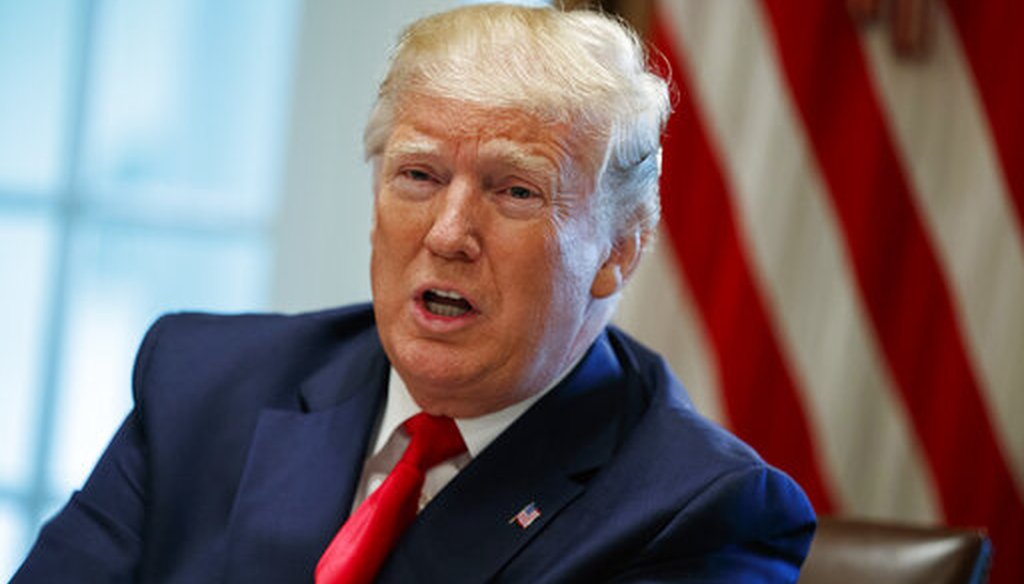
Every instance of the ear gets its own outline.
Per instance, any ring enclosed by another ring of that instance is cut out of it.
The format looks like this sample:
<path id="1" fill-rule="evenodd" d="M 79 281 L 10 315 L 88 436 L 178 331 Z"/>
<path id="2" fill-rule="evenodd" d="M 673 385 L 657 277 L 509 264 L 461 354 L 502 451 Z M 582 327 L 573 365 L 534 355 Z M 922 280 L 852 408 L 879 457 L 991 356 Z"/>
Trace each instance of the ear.
<path id="1" fill-rule="evenodd" d="M 632 274 L 640 259 L 645 240 L 644 236 L 637 230 L 620 236 L 613 245 L 608 256 L 595 275 L 591 288 L 591 296 L 598 299 L 609 297 L 621 290 L 624 284 Z"/>

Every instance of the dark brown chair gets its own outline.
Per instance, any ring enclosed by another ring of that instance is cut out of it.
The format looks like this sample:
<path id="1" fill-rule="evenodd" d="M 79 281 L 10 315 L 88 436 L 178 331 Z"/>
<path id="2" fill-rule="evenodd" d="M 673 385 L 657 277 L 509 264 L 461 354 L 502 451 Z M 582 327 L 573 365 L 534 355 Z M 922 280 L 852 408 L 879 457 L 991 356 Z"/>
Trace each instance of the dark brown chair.
<path id="1" fill-rule="evenodd" d="M 986 536 L 979 531 L 959 529 L 914 527 L 882 523 L 832 518 L 820 518 L 818 528 L 799 580 L 799 584 L 981 584 L 986 581 L 992 546 Z"/>

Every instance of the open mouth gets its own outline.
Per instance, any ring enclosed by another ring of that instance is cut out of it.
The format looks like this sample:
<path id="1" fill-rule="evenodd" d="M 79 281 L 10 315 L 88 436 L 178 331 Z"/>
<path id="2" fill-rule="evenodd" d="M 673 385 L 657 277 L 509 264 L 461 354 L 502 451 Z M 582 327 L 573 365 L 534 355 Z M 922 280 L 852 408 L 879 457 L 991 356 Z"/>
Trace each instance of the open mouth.
<path id="1" fill-rule="evenodd" d="M 424 306 L 428 312 L 434 315 L 444 317 L 459 317 L 471 312 L 473 308 L 471 304 L 458 293 L 434 289 L 431 289 L 424 292 L 422 298 Z"/>

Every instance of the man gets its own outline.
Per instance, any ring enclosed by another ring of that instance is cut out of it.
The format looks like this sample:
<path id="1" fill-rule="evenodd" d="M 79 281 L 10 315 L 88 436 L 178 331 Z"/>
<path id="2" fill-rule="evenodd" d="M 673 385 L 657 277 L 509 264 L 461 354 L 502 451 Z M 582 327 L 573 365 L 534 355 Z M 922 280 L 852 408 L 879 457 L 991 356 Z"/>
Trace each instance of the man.
<path id="1" fill-rule="evenodd" d="M 397 582 L 777 582 L 794 581 L 813 532 L 813 513 L 799 488 L 734 438 L 697 415 L 660 359 L 606 323 L 658 220 L 659 139 L 669 108 L 666 83 L 646 69 L 643 51 L 632 34 L 615 20 L 595 13 L 490 6 L 465 8 L 422 20 L 407 30 L 400 43 L 365 132 L 365 145 L 374 172 L 373 305 L 298 316 L 174 315 L 157 321 L 140 348 L 134 376 L 136 405 L 85 486 L 44 530 L 15 582 Z"/>

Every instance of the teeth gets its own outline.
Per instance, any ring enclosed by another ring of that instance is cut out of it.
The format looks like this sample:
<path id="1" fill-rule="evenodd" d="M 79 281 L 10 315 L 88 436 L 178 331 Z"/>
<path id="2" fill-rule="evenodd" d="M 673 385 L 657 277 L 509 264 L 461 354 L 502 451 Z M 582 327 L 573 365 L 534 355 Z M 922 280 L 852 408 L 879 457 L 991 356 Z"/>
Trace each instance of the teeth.
<path id="1" fill-rule="evenodd" d="M 458 293 L 454 292 L 447 291 L 435 289 L 431 289 L 431 292 L 443 298 L 451 299 L 456 300 L 460 300 L 463 298 Z"/>

